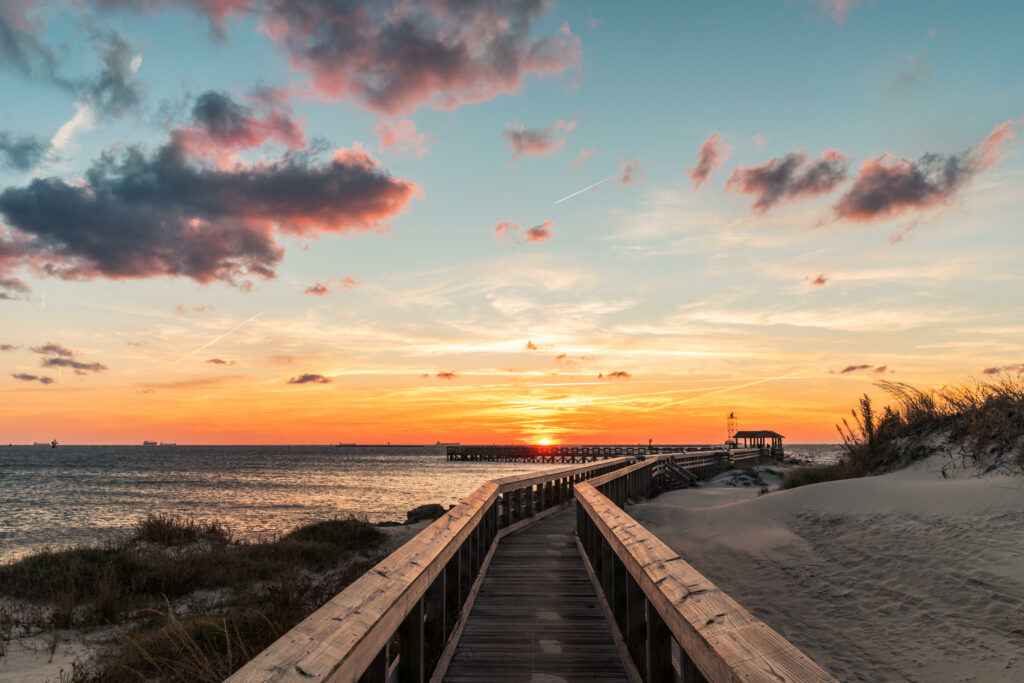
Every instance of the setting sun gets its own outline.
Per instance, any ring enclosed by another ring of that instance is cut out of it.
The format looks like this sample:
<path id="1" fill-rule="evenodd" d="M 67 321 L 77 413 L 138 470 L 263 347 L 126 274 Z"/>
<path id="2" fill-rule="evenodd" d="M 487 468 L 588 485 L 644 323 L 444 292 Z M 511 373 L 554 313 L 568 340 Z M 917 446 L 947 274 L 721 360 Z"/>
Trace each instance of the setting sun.
<path id="1" fill-rule="evenodd" d="M 547 438 L 543 438 L 538 441 L 539 446 L 540 445 L 545 446 L 551 445 L 551 440 Z"/>

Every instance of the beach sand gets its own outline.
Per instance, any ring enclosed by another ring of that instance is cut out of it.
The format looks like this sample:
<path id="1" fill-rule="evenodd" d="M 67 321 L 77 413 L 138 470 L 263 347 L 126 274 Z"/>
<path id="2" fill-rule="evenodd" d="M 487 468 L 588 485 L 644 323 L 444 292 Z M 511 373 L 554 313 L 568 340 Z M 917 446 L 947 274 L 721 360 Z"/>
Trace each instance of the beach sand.
<path id="1" fill-rule="evenodd" d="M 759 487 L 726 486 L 727 473 L 705 488 L 674 491 L 627 509 L 633 516 L 723 590 L 841 680 L 892 681 L 1024 681 L 1024 479 L 1005 476 L 942 478 L 943 457 L 937 456 L 889 475 L 811 485 L 758 497 Z"/>

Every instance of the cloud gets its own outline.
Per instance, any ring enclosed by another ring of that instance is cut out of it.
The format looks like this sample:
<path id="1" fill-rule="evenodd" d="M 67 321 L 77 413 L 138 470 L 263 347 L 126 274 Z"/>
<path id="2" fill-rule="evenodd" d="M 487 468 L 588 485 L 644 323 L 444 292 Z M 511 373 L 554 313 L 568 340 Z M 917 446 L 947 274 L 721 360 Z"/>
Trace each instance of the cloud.
<path id="1" fill-rule="evenodd" d="M 809 276 L 805 276 L 805 280 L 810 282 L 812 286 L 823 286 L 828 282 L 827 278 L 822 274 L 820 274 L 813 279 Z"/>
<path id="2" fill-rule="evenodd" d="M 57 343 L 49 342 L 47 344 L 31 348 L 31 351 L 40 354 L 61 356 L 69 358 L 75 356 L 74 351 Z"/>
<path id="3" fill-rule="evenodd" d="M 848 374 L 848 373 L 871 369 L 873 366 L 866 364 L 862 364 L 860 365 L 849 365 L 844 368 L 839 374 Z"/>
<path id="4" fill-rule="evenodd" d="M 304 294 L 319 296 L 323 296 L 332 291 L 350 291 L 360 286 L 362 283 L 351 277 L 345 277 L 340 279 L 330 278 L 324 285 L 317 281 L 311 286 L 304 290 Z"/>
<path id="5" fill-rule="evenodd" d="M 18 278 L 12 277 L 5 278 L 0 276 L 0 300 L 10 300 L 23 299 L 27 297 L 31 290 L 28 285 Z M 4 251 L 2 243 L 0 246 L 0 265 L 3 264 Z M 3 233 L 0 233 L 1 238 Z"/>
<path id="6" fill-rule="evenodd" d="M 195 306 L 189 307 L 180 304 L 175 307 L 175 310 L 180 316 L 190 311 L 199 313 L 210 312 L 216 310 L 214 306 L 210 305 Z"/>
<path id="7" fill-rule="evenodd" d="M 220 32 L 226 27 L 226 19 L 229 15 L 242 16 L 250 12 L 257 0 L 93 0 L 100 8 L 113 9 L 130 8 L 139 11 L 153 11 L 166 8 L 173 9 L 183 5 L 197 12 L 207 16 L 216 30 Z"/>
<path id="8" fill-rule="evenodd" d="M 333 0 L 309 0 L 300 3 L 270 0 L 260 26 L 289 54 L 293 67 L 309 71 L 316 91 L 328 98 L 350 97 L 371 110 L 387 115 L 406 114 L 424 105 L 451 110 L 463 104 L 488 101 L 497 95 L 519 91 L 527 75 L 546 77 L 579 68 L 582 53 L 579 39 L 565 23 L 554 36 L 531 37 L 531 28 L 549 6 L 541 0 L 495 0 L 485 3 L 445 0 L 423 3 L 384 0 L 368 3 L 350 3 Z"/>
<path id="9" fill-rule="evenodd" d="M 437 373 L 436 377 L 441 379 L 450 380 L 458 377 L 457 373 L 450 371 L 441 371 Z"/>
<path id="10" fill-rule="evenodd" d="M 620 183 L 623 185 L 641 184 L 646 181 L 646 175 L 644 170 L 639 164 L 639 160 L 635 158 L 621 163 L 618 168 L 620 179 Z"/>
<path id="11" fill-rule="evenodd" d="M 999 160 L 1002 145 L 1012 143 L 1024 119 L 1001 123 L 979 144 L 959 154 L 951 155 L 927 153 L 916 162 L 903 158 L 895 158 L 889 153 L 863 162 L 851 187 L 832 207 L 835 220 L 846 220 L 863 222 L 897 217 L 909 212 L 944 208 L 977 174 L 986 170 Z"/>
<path id="12" fill-rule="evenodd" d="M 224 365 L 236 365 L 236 361 L 228 361 L 218 358 L 214 358 L 204 361 L 209 364 L 219 365 L 223 366 Z"/>
<path id="13" fill-rule="evenodd" d="M 583 165 L 587 160 L 599 151 L 595 148 L 581 150 L 575 160 L 568 162 L 568 165 L 572 167 L 578 167 Z"/>
<path id="14" fill-rule="evenodd" d="M 546 241 L 554 234 L 553 221 L 547 221 L 524 230 L 518 222 L 501 221 L 494 229 L 497 241 L 510 241 L 516 244 L 520 244 L 524 241 L 530 243 L 538 243 Z"/>
<path id="15" fill-rule="evenodd" d="M 553 126 L 542 128 L 526 128 L 520 123 L 512 129 L 506 130 L 503 134 L 508 144 L 514 151 L 513 160 L 526 155 L 534 156 L 550 154 L 565 144 L 565 137 L 557 135 L 559 130 L 572 131 L 575 126 L 575 121 L 557 121 Z"/>
<path id="16" fill-rule="evenodd" d="M 40 364 L 44 367 L 65 367 L 73 369 L 78 374 L 85 374 L 85 372 L 91 372 L 98 373 L 108 369 L 106 366 L 98 362 L 81 362 L 70 358 L 60 357 L 43 358 Z"/>
<path id="17" fill-rule="evenodd" d="M 1006 373 L 1024 374 L 1024 363 L 994 367 L 988 367 L 983 370 L 983 374 L 990 375 L 996 375 Z"/>
<path id="18" fill-rule="evenodd" d="M 141 101 L 141 87 L 136 75 L 142 61 L 141 56 L 118 32 L 108 29 L 94 31 L 93 41 L 102 65 L 100 72 L 87 86 L 84 101 L 102 117 L 119 116 L 136 107 Z"/>
<path id="19" fill-rule="evenodd" d="M 30 267 L 42 275 L 73 279 L 108 278 L 187 277 L 203 283 L 219 280 L 237 285 L 237 278 L 255 275 L 270 279 L 285 250 L 277 241 L 278 233 L 312 236 L 325 232 L 362 232 L 376 228 L 407 207 L 410 198 L 422 194 L 417 185 L 388 175 L 359 147 L 338 150 L 329 163 L 318 163 L 305 154 L 221 170 L 191 163 L 184 148 L 173 140 L 149 156 L 137 147 L 128 147 L 122 154 L 106 153 L 86 172 L 84 182 L 72 184 L 57 178 L 37 178 L 23 188 L 12 187 L 0 192 L 0 211 L 12 231 L 0 232 L 0 260 Z"/>
<path id="20" fill-rule="evenodd" d="M 190 157 L 217 158 L 227 162 L 235 152 L 259 147 L 272 140 L 293 150 L 303 149 L 306 145 L 305 136 L 298 123 L 293 120 L 285 98 L 277 91 L 262 89 L 252 100 L 263 113 L 261 119 L 254 107 L 236 102 L 227 92 L 208 90 L 196 99 L 191 112 L 191 126 L 172 130 L 171 135 Z"/>
<path id="21" fill-rule="evenodd" d="M 417 131 L 415 124 L 412 120 L 406 119 L 395 121 L 388 121 L 380 118 L 376 123 L 372 133 L 381 139 L 378 151 L 390 149 L 398 154 L 411 155 L 420 158 L 424 156 L 429 152 L 428 135 Z"/>
<path id="22" fill-rule="evenodd" d="M 299 384 L 316 383 L 325 384 L 331 382 L 331 379 L 320 374 L 314 374 L 308 373 L 289 379 L 287 384 Z"/>
<path id="23" fill-rule="evenodd" d="M 38 381 L 44 384 L 51 384 L 55 381 L 51 377 L 34 375 L 25 373 L 12 373 L 11 376 L 16 379 L 23 381 Z"/>
<path id="24" fill-rule="evenodd" d="M 49 143 L 43 139 L 32 136 L 17 136 L 4 131 L 0 131 L 0 166 L 17 171 L 27 171 L 37 164 L 49 148 Z"/>
<path id="25" fill-rule="evenodd" d="M 849 156 L 829 148 L 820 158 L 809 162 L 806 153 L 793 151 L 782 158 L 774 158 L 762 164 L 747 168 L 740 164 L 735 167 L 726 183 L 726 191 L 758 196 L 752 208 L 757 213 L 765 212 L 778 203 L 821 196 L 834 190 L 847 176 Z"/>
<path id="26" fill-rule="evenodd" d="M 828 13 L 831 19 L 837 24 L 844 24 L 848 16 L 849 12 L 860 4 L 860 0 L 811 0 L 812 3 L 818 5 L 822 13 Z"/>
<path id="27" fill-rule="evenodd" d="M 628 372 L 619 370 L 621 371 L 615 371 L 605 374 L 600 372 L 597 379 L 601 380 L 627 379 L 631 378 L 631 374 Z"/>
<path id="28" fill-rule="evenodd" d="M 18 349 L 20 346 L 4 343 L 0 344 L 0 351 L 9 351 Z"/>
<path id="29" fill-rule="evenodd" d="M 698 152 L 696 165 L 688 170 L 688 175 L 694 183 L 694 189 L 698 189 L 707 180 L 711 173 L 722 165 L 731 155 L 733 151 L 733 146 L 723 141 L 719 133 L 715 132 L 703 143 Z"/>
<path id="30" fill-rule="evenodd" d="M 873 372 L 876 373 L 884 373 L 888 371 L 888 367 L 885 365 L 881 366 L 879 366 L 875 368 L 874 368 Z"/>
<path id="31" fill-rule="evenodd" d="M 526 344 L 525 348 L 528 350 L 538 350 L 538 346 L 531 341 L 533 340 L 529 340 Z M 8 350 L 7 348 L 3 348 L 2 350 Z M 8 345 L 3 345 L 6 346 L 10 346 Z M 8 348 L 12 348 L 14 347 L 10 347 Z"/>
<path id="32" fill-rule="evenodd" d="M 135 347 L 140 347 L 145 345 L 145 342 L 136 341 L 132 340 L 128 340 L 126 343 L 127 345 Z"/>
<path id="33" fill-rule="evenodd" d="M 752 144 L 758 147 L 763 147 L 767 144 L 768 140 L 767 136 L 760 134 L 754 134 L 750 139 L 747 144 Z"/>

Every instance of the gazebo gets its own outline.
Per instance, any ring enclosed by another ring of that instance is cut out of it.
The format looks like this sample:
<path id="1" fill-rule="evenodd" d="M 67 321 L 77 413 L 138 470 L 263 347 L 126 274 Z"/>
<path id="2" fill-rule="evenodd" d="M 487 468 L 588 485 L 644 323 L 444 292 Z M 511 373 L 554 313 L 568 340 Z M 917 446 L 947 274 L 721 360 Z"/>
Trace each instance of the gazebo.
<path id="1" fill-rule="evenodd" d="M 770 441 L 770 452 L 772 457 L 781 457 L 783 453 L 782 439 L 786 437 L 771 430 L 755 430 L 753 431 L 738 431 L 733 435 L 733 439 L 738 443 L 741 438 L 745 448 L 762 448 L 768 446 Z"/>

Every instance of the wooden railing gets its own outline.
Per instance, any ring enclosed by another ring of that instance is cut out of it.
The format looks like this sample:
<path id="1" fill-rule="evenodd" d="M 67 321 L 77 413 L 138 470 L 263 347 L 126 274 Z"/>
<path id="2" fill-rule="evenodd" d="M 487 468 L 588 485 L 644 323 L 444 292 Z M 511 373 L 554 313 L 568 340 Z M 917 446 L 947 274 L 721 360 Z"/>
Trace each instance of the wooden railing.
<path id="1" fill-rule="evenodd" d="M 718 681 L 832 681 L 836 680 L 776 632 L 748 612 L 622 510 L 627 499 L 649 496 L 664 460 L 675 456 L 657 456 L 576 485 L 578 539 L 619 634 L 622 646 L 640 678 L 648 683 Z M 691 454 L 675 458 L 683 465 Z M 714 461 L 697 466 L 715 466 Z"/>
<path id="2" fill-rule="evenodd" d="M 451 655 L 495 541 L 518 526 L 572 501 L 574 488 L 587 479 L 603 475 L 632 462 L 632 458 L 619 458 L 489 481 L 264 650 L 227 680 L 235 682 L 264 681 L 370 681 L 382 683 L 397 675 L 398 681 L 425 681 Z"/>

